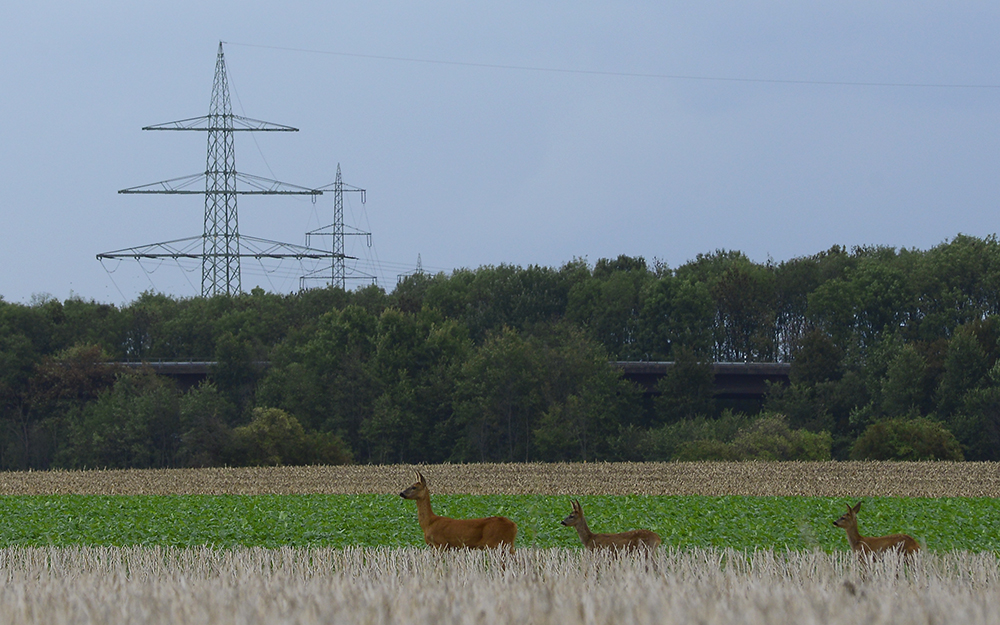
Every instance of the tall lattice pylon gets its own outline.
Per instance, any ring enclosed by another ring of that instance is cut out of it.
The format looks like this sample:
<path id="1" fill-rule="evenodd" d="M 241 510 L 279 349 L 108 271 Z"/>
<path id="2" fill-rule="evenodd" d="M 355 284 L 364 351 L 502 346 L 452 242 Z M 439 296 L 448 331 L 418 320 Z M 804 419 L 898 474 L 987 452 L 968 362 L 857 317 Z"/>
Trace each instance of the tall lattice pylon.
<path id="1" fill-rule="evenodd" d="M 221 41 L 218 50 L 209 115 L 144 127 L 145 130 L 203 131 L 208 133 L 206 172 L 120 190 L 122 194 L 205 194 L 204 227 L 202 237 L 192 237 L 98 254 L 98 260 L 113 259 L 200 258 L 202 263 L 201 295 L 234 295 L 241 291 L 240 259 L 246 257 L 254 258 L 337 259 L 336 253 L 295 245 L 240 235 L 238 224 L 237 195 L 322 195 L 322 191 L 237 172 L 235 164 L 234 132 L 243 131 L 273 131 L 296 132 L 298 128 L 237 116 L 232 113 L 223 47 Z M 194 188 L 204 178 L 203 191 Z M 339 258 L 343 260 L 342 249 Z"/>
<path id="2" fill-rule="evenodd" d="M 208 144 L 206 170 L 206 182 L 202 271 L 202 295 L 229 294 L 241 291 L 241 282 L 236 182 L 234 127 L 223 48 L 220 41 L 217 57 L 210 109 L 207 119 Z"/>

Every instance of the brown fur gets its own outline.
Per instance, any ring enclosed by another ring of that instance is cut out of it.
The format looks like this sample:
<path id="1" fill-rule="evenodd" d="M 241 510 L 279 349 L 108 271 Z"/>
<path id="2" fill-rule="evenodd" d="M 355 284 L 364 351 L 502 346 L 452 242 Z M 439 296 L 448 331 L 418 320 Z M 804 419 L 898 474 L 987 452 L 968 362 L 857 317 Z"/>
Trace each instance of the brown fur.
<path id="1" fill-rule="evenodd" d="M 399 494 L 402 498 L 415 500 L 417 506 L 418 522 L 424 533 L 425 542 L 432 547 L 443 549 L 459 549 L 463 548 L 478 549 L 506 547 L 512 554 L 517 531 L 517 525 L 506 517 L 493 517 L 474 519 L 454 519 L 435 515 L 431 508 L 429 491 L 424 478 L 419 472 L 415 472 L 416 482 Z"/>
<path id="2" fill-rule="evenodd" d="M 661 542 L 660 536 L 650 530 L 640 529 L 613 534 L 607 534 L 593 533 L 588 526 L 579 502 L 575 500 L 572 502 L 573 512 L 563 520 L 561 524 L 576 529 L 585 547 L 590 550 L 601 549 L 611 549 L 623 551 L 633 551 L 641 549 L 654 550 Z"/>
<path id="3" fill-rule="evenodd" d="M 920 549 L 919 545 L 915 539 L 905 534 L 896 534 L 878 537 L 865 537 L 860 535 L 857 523 L 857 515 L 862 503 L 858 502 L 855 507 L 847 506 L 848 512 L 835 521 L 833 525 L 845 529 L 851 549 L 855 552 L 866 555 L 874 555 L 892 551 L 903 554 L 908 557 L 913 557 Z"/>

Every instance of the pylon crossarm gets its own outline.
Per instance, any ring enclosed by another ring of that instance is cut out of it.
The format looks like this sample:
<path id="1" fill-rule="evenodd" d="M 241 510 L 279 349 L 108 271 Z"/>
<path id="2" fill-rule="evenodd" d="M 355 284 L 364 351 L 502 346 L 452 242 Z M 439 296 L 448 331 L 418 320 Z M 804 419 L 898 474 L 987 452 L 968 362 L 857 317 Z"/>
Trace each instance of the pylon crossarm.
<path id="1" fill-rule="evenodd" d="M 140 259 L 145 258 L 149 259 L 162 258 L 199 258 L 201 254 L 201 243 L 204 236 L 195 236 L 180 239 L 106 252 L 97 255 L 97 260 L 112 259 Z"/>
<path id="2" fill-rule="evenodd" d="M 250 118 L 233 115 L 208 115 L 146 126 L 142 130 L 206 131 L 275 131 L 298 132 L 298 128 Z M 231 125 L 225 125 L 219 126 L 217 119 L 228 119 Z"/>
<path id="3" fill-rule="evenodd" d="M 334 229 L 337 224 L 330 224 L 305 233 L 306 235 L 321 236 L 331 236 L 335 234 Z M 342 233 L 345 236 L 350 236 L 354 235 L 359 236 L 371 236 L 371 233 L 363 231 L 356 227 L 344 224 L 343 228 L 346 230 Z M 348 232 L 347 229 L 353 230 Z"/>
<path id="4" fill-rule="evenodd" d="M 201 251 L 204 236 L 191 237 L 101 253 L 97 255 L 97 260 L 112 259 L 201 258 L 205 256 L 219 256 L 223 254 L 206 254 Z M 249 236 L 240 236 L 239 252 L 234 255 L 244 258 L 260 258 L 283 259 L 287 258 L 304 259 L 320 259 L 338 257 L 355 260 L 353 256 L 336 255 L 329 251 Z"/>
<path id="5" fill-rule="evenodd" d="M 323 191 L 265 178 L 248 174 L 236 173 L 235 180 L 243 183 L 244 187 L 231 190 L 206 191 L 206 174 L 200 173 L 119 190 L 119 194 L 195 194 L 204 195 L 208 193 L 231 193 L 241 195 L 322 195 Z"/>
<path id="6" fill-rule="evenodd" d="M 355 260 L 357 258 L 333 253 L 329 251 L 249 236 L 240 236 L 241 246 L 240 257 L 267 258 L 289 258 L 304 259 L 343 258 Z"/>
<path id="7" fill-rule="evenodd" d="M 162 181 L 119 190 L 118 194 L 147 194 L 156 193 L 179 194 L 205 194 L 204 186 L 205 174 L 201 173 L 166 180 Z M 191 188 L 194 184 L 201 182 L 200 188 Z"/>
<path id="8" fill-rule="evenodd" d="M 360 192 L 363 199 L 366 194 L 366 190 L 362 188 L 357 187 L 344 183 L 336 181 L 316 188 L 324 191 L 336 189 L 338 184 L 343 192 Z"/>
<path id="9" fill-rule="evenodd" d="M 287 194 L 310 195 L 322 195 L 324 191 L 317 189 L 313 189 L 249 174 L 236 173 L 236 179 L 256 189 L 256 191 L 245 191 L 237 190 L 236 193 L 247 194 Z"/>

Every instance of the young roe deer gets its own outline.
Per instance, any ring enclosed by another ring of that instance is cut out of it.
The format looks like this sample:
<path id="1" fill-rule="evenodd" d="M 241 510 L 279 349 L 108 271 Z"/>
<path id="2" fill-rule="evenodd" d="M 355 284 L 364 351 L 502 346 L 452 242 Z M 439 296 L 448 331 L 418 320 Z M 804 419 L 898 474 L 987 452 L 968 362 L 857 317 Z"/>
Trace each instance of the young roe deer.
<path id="1" fill-rule="evenodd" d="M 895 534 L 878 537 L 865 537 L 860 535 L 857 522 L 857 514 L 861 506 L 861 501 L 852 508 L 849 504 L 847 507 L 848 511 L 833 523 L 837 526 L 846 530 L 848 541 L 852 550 L 860 555 L 875 555 L 890 552 L 902 553 L 908 558 L 913 557 L 920 549 L 919 545 L 915 539 L 905 534 Z"/>
<path id="2" fill-rule="evenodd" d="M 576 529 L 584 545 L 588 550 L 603 549 L 610 549 L 624 551 L 635 551 L 641 549 L 654 550 L 661 542 L 660 536 L 650 530 L 640 529 L 614 534 L 594 533 L 589 529 L 580 502 L 575 499 L 572 503 L 573 512 L 563 520 L 561 524 Z"/>
<path id="3" fill-rule="evenodd" d="M 416 501 L 418 522 L 424 533 L 425 542 L 432 547 L 443 549 L 459 549 L 463 548 L 478 549 L 506 547 L 512 554 L 518 526 L 508 518 L 498 516 L 475 519 L 456 519 L 438 516 L 432 512 L 429 492 L 425 479 L 420 472 L 414 471 L 416 482 L 399 494 L 402 498 Z"/>

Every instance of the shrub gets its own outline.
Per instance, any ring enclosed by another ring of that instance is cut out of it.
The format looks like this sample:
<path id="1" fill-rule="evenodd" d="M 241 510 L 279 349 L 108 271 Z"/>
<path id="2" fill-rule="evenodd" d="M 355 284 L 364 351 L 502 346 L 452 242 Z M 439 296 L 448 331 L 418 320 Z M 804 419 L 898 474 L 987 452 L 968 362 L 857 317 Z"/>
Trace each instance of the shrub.
<path id="1" fill-rule="evenodd" d="M 231 465 L 240 466 L 330 464 L 346 464 L 352 461 L 351 453 L 341 438 L 335 434 L 328 432 L 307 431 L 295 417 L 278 408 L 254 408 L 252 421 L 247 425 L 233 428 L 229 453 Z"/>
<path id="2" fill-rule="evenodd" d="M 293 416 L 278 408 L 254 408 L 251 422 L 245 426 L 234 428 L 232 434 L 232 453 L 237 464 L 254 466 L 265 465 L 300 464 L 305 452 L 306 435 L 301 423 Z"/>
<path id="3" fill-rule="evenodd" d="M 740 459 L 820 461 L 831 459 L 832 436 L 827 432 L 812 433 L 806 430 L 791 430 L 784 415 L 771 415 L 759 419 L 739 433 L 732 444 Z"/>
<path id="4" fill-rule="evenodd" d="M 696 441 L 688 441 L 681 444 L 673 459 L 677 461 L 725 461 L 740 460 L 732 444 L 727 443 L 717 440 L 705 439 Z"/>
<path id="5" fill-rule="evenodd" d="M 885 420 L 871 424 L 858 439 L 852 448 L 851 459 L 858 460 L 897 460 L 906 461 L 929 460 L 964 460 L 960 444 L 952 433 L 942 424 L 923 417 L 912 419 L 898 418 Z"/>
<path id="6" fill-rule="evenodd" d="M 791 430 L 784 415 L 770 415 L 756 420 L 740 429 L 730 443 L 716 438 L 710 438 L 682 443 L 674 456 L 675 460 L 691 461 L 704 460 L 747 460 L 786 461 L 791 460 L 810 461 L 827 460 L 831 459 L 832 436 L 827 432 L 814 433 L 804 430 Z"/>

